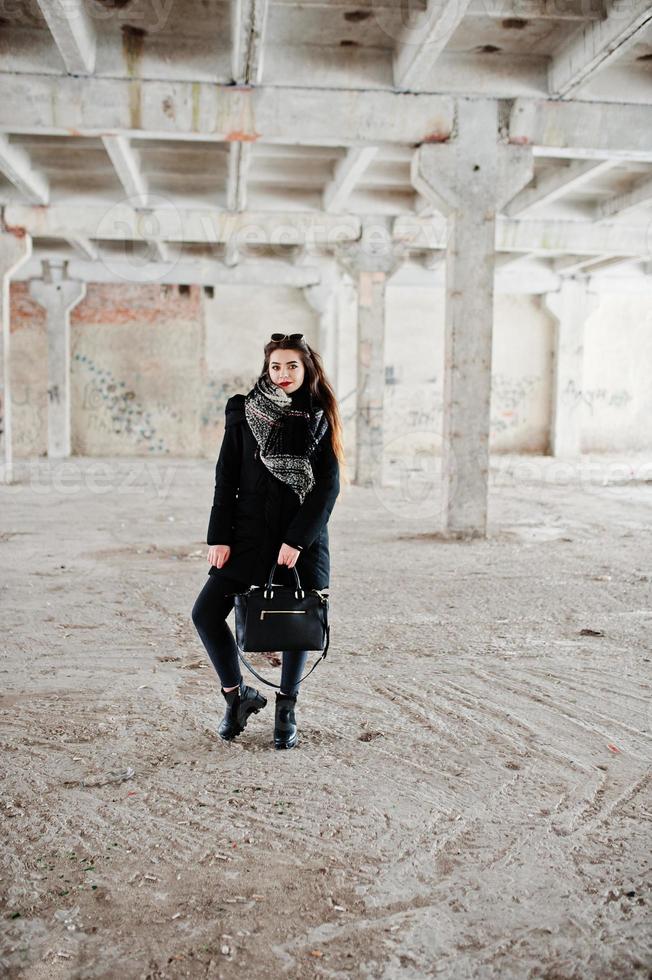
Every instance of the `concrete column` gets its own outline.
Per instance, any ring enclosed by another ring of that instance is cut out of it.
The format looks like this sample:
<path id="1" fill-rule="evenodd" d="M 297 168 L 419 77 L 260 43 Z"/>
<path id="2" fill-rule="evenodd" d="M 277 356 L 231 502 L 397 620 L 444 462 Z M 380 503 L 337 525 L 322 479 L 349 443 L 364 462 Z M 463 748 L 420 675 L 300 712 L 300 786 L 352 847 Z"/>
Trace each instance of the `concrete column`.
<path id="1" fill-rule="evenodd" d="M 552 456 L 564 458 L 575 458 L 581 455 L 581 410 L 583 398 L 583 354 L 585 321 L 597 304 L 597 295 L 588 292 L 586 276 L 563 278 L 560 291 L 543 294 L 543 304 L 555 321 L 552 404 L 550 434 L 550 452 Z"/>
<path id="2" fill-rule="evenodd" d="M 66 268 L 64 264 L 57 266 L 43 262 L 43 280 L 30 280 L 30 296 L 46 310 L 48 346 L 48 456 L 54 458 L 68 457 L 71 453 L 70 372 L 70 312 L 85 297 L 86 283 L 66 279 Z"/>
<path id="3" fill-rule="evenodd" d="M 411 176 L 416 189 L 448 217 L 446 270 L 443 465 L 443 528 L 456 534 L 485 536 L 487 525 L 491 378 L 496 213 L 532 178 L 532 148 L 500 143 L 498 109 L 495 100 L 458 100 L 455 137 L 446 144 L 424 144 L 415 152 Z"/>
<path id="4" fill-rule="evenodd" d="M 335 391 L 338 392 L 339 344 L 339 290 L 341 282 L 341 274 L 336 264 L 331 262 L 320 266 L 321 277 L 320 282 L 303 288 L 303 294 L 309 306 L 319 316 L 319 331 L 318 348 L 328 377 Z"/>
<path id="5" fill-rule="evenodd" d="M 0 445 L 1 451 L 0 482 L 10 483 L 14 480 L 13 465 L 11 390 L 10 371 L 11 367 L 10 346 L 10 284 L 12 275 L 31 257 L 32 245 L 30 236 L 19 230 L 0 232 L 0 308 L 1 317 L 0 358 Z"/>
<path id="6" fill-rule="evenodd" d="M 392 222 L 383 218 L 364 219 L 361 237 L 358 241 L 337 246 L 335 257 L 356 283 L 358 306 L 356 441 L 355 483 L 362 486 L 382 485 L 383 471 L 383 410 L 385 379 L 385 293 L 388 280 L 399 267 L 407 255 L 405 244 L 392 241 Z"/>

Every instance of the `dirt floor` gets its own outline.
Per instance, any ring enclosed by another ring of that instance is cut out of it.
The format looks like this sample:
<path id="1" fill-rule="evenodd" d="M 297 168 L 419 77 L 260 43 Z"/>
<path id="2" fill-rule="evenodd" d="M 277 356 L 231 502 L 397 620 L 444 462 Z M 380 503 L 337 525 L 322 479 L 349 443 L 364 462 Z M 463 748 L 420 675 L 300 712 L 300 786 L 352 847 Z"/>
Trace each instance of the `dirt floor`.
<path id="1" fill-rule="evenodd" d="M 425 978 L 648 978 L 652 969 L 649 799 L 652 630 L 652 458 L 623 458 L 585 457 L 577 466 L 529 456 L 492 459 L 489 538 L 451 542 L 436 534 L 436 488 L 424 477 L 400 471 L 387 488 L 344 487 L 331 518 L 331 650 L 303 687 L 297 705 L 300 745 L 287 753 L 272 748 L 274 690 L 262 686 L 270 701 L 235 743 L 222 743 L 215 731 L 225 708 L 216 678 L 189 615 L 207 573 L 204 538 L 212 492 L 212 461 L 123 459 L 18 462 L 18 484 L 0 488 L 3 823 L 3 895 L 0 973 L 36 980 L 67 978 Z M 252 660 L 277 682 L 280 671 L 256 654 Z"/>

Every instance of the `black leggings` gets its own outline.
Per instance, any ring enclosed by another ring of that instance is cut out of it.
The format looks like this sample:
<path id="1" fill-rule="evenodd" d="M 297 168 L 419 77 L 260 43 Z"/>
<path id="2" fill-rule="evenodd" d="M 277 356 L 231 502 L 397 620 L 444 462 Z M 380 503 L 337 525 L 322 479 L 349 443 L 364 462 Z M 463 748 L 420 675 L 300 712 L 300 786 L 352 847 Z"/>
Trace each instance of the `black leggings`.
<path id="1" fill-rule="evenodd" d="M 192 610 L 192 620 L 214 667 L 220 678 L 222 687 L 233 687 L 239 684 L 242 680 L 235 638 L 226 620 L 234 605 L 234 597 L 225 593 L 244 591 L 248 586 L 234 580 L 209 575 L 205 584 L 197 597 Z M 282 651 L 281 693 L 295 695 L 298 691 L 297 681 L 301 678 L 310 651 Z"/>

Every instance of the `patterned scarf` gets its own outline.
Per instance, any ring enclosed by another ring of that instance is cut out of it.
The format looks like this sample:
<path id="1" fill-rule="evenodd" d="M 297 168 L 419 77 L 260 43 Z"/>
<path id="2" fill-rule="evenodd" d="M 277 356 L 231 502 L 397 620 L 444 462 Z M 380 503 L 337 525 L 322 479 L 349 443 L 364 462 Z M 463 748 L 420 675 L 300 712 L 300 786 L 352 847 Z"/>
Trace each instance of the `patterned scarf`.
<path id="1" fill-rule="evenodd" d="M 315 483 L 310 458 L 328 428 L 328 421 L 321 407 L 316 405 L 305 379 L 298 390 L 289 396 L 265 374 L 258 379 L 252 389 L 245 397 L 245 416 L 258 445 L 261 461 L 274 476 L 291 487 L 298 494 L 301 504 Z"/>

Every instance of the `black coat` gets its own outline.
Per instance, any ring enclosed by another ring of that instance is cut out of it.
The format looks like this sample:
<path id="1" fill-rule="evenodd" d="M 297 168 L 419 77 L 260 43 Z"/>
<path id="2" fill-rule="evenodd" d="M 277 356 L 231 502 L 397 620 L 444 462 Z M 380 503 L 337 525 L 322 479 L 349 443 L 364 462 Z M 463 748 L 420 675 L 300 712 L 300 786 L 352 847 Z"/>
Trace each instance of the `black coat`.
<path id="1" fill-rule="evenodd" d="M 224 436 L 215 471 L 215 489 L 206 543 L 230 545 L 230 559 L 219 569 L 211 564 L 208 574 L 234 579 L 247 584 L 265 584 L 283 543 L 302 549 L 295 566 L 303 587 L 321 589 L 329 587 L 330 560 L 327 522 L 339 492 L 339 464 L 332 446 L 330 425 L 321 439 L 311 460 L 315 484 L 302 503 L 295 491 L 271 473 L 259 458 L 258 445 L 245 417 L 245 395 L 237 394 L 228 399 L 225 410 L 226 422 Z M 275 569 L 274 582 L 294 584 L 294 572 L 285 565 Z"/>

